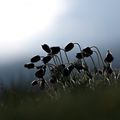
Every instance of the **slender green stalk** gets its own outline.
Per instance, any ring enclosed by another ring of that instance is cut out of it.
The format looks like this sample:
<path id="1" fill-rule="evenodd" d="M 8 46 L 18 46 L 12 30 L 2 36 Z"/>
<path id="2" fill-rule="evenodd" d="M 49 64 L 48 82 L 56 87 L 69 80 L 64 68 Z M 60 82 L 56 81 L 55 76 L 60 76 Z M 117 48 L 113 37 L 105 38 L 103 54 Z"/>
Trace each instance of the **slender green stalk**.
<path id="1" fill-rule="evenodd" d="M 106 66 L 104 62 L 101 54 L 99 50 L 96 46 L 92 46 L 91 48 L 95 48 L 99 54 L 100 57 L 102 62 L 103 66 Z"/>
<path id="2" fill-rule="evenodd" d="M 53 57 L 54 64 L 57 65 L 55 58 Z"/>
<path id="3" fill-rule="evenodd" d="M 101 68 L 99 56 L 97 52 L 95 51 L 93 51 L 97 56 L 99 68 Z"/>
<path id="4" fill-rule="evenodd" d="M 54 55 L 57 59 L 56 60 L 58 63 L 59 64 L 61 64 L 60 58 L 56 55 Z M 58 62 L 58 61 L 59 61 L 60 62 Z"/>
<path id="5" fill-rule="evenodd" d="M 60 50 L 60 56 L 62 64 L 64 63 L 63 60 L 62 55 Z"/>
<path id="6" fill-rule="evenodd" d="M 94 66 L 94 70 L 98 69 L 97 68 L 94 61 L 92 56 L 90 56 L 92 62 Z"/>

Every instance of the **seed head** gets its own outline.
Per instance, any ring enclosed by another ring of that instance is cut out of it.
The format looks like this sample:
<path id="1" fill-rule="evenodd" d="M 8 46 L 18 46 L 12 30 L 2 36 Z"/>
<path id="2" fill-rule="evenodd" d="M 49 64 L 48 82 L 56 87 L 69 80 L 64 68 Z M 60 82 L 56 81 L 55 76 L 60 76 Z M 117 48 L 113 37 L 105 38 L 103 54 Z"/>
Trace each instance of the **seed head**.
<path id="1" fill-rule="evenodd" d="M 37 55 L 33 57 L 32 56 L 31 61 L 32 63 L 37 62 L 40 60 L 40 56 L 38 55 Z"/>
<path id="2" fill-rule="evenodd" d="M 70 51 L 74 48 L 74 44 L 72 43 L 70 43 L 64 48 L 65 52 L 69 52 Z"/>
<path id="3" fill-rule="evenodd" d="M 114 56 L 113 58 L 112 54 L 108 49 L 108 52 L 104 61 L 110 63 L 114 60 Z"/>
<path id="4" fill-rule="evenodd" d="M 77 53 L 76 56 L 76 58 L 81 59 L 82 59 L 86 56 L 85 55 L 84 53 Z"/>
<path id="5" fill-rule="evenodd" d="M 48 55 L 49 56 L 44 57 L 42 61 L 43 61 L 44 64 L 48 63 L 52 58 L 52 57 Z"/>
<path id="6" fill-rule="evenodd" d="M 93 52 L 90 47 L 86 47 L 88 48 L 83 49 L 84 55 L 86 57 L 88 57 L 93 54 Z"/>
<path id="7" fill-rule="evenodd" d="M 34 64 L 32 63 L 28 63 L 24 65 L 25 68 L 32 69 L 34 68 Z"/>
<path id="8" fill-rule="evenodd" d="M 51 50 L 51 54 L 54 55 L 59 53 L 60 51 L 60 47 L 52 47 L 50 48 Z"/>
<path id="9" fill-rule="evenodd" d="M 51 51 L 51 50 L 47 44 L 43 44 L 45 45 L 42 45 L 42 49 L 48 53 L 52 52 Z"/>

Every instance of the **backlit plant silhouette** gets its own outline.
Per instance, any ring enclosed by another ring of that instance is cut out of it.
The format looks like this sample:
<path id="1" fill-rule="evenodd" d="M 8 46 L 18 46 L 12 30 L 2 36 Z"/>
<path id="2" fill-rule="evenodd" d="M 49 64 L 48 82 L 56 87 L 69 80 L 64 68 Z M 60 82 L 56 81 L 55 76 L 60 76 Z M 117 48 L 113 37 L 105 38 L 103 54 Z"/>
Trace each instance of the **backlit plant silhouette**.
<path id="1" fill-rule="evenodd" d="M 41 89 L 56 89 L 56 87 L 62 88 L 63 89 L 72 88 L 77 86 L 81 87 L 83 86 L 93 88 L 95 88 L 97 84 L 97 81 L 100 81 L 106 83 L 107 85 L 111 85 L 111 80 L 109 79 L 116 76 L 112 68 L 112 63 L 114 59 L 114 58 L 111 52 L 108 49 L 105 59 L 103 59 L 103 58 L 100 51 L 99 50 L 96 46 L 87 47 L 83 49 L 81 47 L 79 43 L 69 43 L 63 48 L 62 48 L 58 46 L 54 46 L 50 47 L 50 46 L 46 44 L 42 45 L 42 49 L 47 53 L 46 56 L 43 56 L 37 55 L 31 58 L 30 63 L 25 64 L 24 67 L 30 69 L 34 69 L 36 70 L 35 75 L 36 79 L 32 81 L 31 85 L 32 84 L 34 86 L 38 85 L 40 88 Z M 68 55 L 68 52 L 70 52 L 76 47 L 74 46 L 78 46 L 79 48 L 79 52 L 74 55 L 74 60 L 75 61 L 71 62 Z M 90 70 L 90 67 L 86 59 L 89 57 L 93 65 L 93 70 Z M 97 58 L 97 60 L 95 59 L 94 58 L 95 55 Z M 98 75 L 100 80 L 96 79 L 98 77 Z M 63 53 L 65 57 L 64 59 L 63 57 Z M 40 62 L 39 64 L 37 63 Z"/>

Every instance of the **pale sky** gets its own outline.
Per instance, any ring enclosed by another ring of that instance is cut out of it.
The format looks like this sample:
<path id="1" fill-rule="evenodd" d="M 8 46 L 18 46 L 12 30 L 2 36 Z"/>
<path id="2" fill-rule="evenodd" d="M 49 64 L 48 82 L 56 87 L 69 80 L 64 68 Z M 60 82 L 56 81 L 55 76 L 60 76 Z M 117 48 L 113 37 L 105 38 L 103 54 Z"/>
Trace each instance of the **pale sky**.
<path id="1" fill-rule="evenodd" d="M 97 44 L 101 48 L 110 47 L 110 50 L 114 45 L 114 47 L 120 44 L 120 13 L 119 15 L 120 7 L 120 0 L 0 0 L 0 54 L 3 60 L 8 56 L 13 57 L 19 55 L 31 53 L 34 54 L 33 52 L 38 50 L 41 44 L 48 43 L 51 45 L 59 45 L 63 46 L 69 42 L 78 42 L 84 46 L 93 44 Z"/>
<path id="2" fill-rule="evenodd" d="M 22 54 L 24 52 L 26 44 L 27 45 L 29 45 L 37 35 L 43 34 L 53 23 L 56 17 L 60 15 L 64 10 L 65 7 L 64 6 L 61 2 L 63 1 L 61 0 L 0 0 L 0 57 L 3 58 L 7 56 L 13 57 L 18 54 Z M 63 6 L 61 10 L 61 5 Z"/>

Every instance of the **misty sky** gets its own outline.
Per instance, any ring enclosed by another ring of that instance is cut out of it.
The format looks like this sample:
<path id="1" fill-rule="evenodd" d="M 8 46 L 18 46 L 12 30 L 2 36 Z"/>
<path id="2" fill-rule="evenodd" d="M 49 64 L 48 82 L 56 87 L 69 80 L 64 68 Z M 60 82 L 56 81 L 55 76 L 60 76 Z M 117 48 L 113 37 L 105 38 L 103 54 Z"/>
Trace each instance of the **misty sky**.
<path id="1" fill-rule="evenodd" d="M 69 42 L 79 42 L 83 47 L 87 45 L 99 45 L 99 47 L 105 49 L 109 49 L 109 47 L 114 50 L 114 49 L 117 44 L 119 50 L 120 38 L 120 13 L 119 15 L 120 7 L 120 0 L 56 0 L 59 2 L 58 3 L 53 0 L 52 4 L 48 6 L 49 0 L 46 0 L 46 3 L 38 2 L 38 0 L 31 0 L 31 3 L 27 0 L 25 4 L 24 0 L 22 0 L 22 1 L 19 7 L 19 0 L 11 0 L 12 4 L 6 5 L 8 3 L 4 3 L 6 11 L 5 13 L 5 10 L 1 12 L 0 11 L 0 15 L 4 18 L 0 21 L 0 25 L 3 25 L 3 28 L 0 28 L 1 35 L 0 39 L 0 48 L 2 52 L 0 52 L 1 60 L 2 62 L 8 56 L 12 58 L 14 54 L 18 59 L 18 55 L 25 56 L 26 53 L 29 57 L 30 54 L 34 55 L 36 50 L 39 54 L 38 48 L 39 49 L 41 44 L 47 43 L 51 45 L 58 45 L 64 46 Z M 11 11 L 11 13 L 9 14 L 14 15 L 6 17 L 9 15 L 7 11 Z M 43 20 L 38 14 L 45 16 Z M 15 17 L 17 21 L 17 22 L 13 21 L 14 16 L 18 17 L 17 18 Z M 9 5 L 13 5 L 15 9 L 12 9 Z M 14 31 L 10 32 L 13 25 Z M 24 9 L 22 11 L 21 6 L 23 6 Z M 39 9 L 41 5 L 43 8 Z M 49 10 L 52 9 L 51 13 Z M 22 24 L 20 24 L 21 22 L 20 21 L 22 20 Z M 45 9 L 49 8 L 47 11 Z M 50 14 L 51 14 L 51 16 L 47 16 Z M 4 26 L 6 28 L 3 30 Z M 12 14 L 11 14 L 13 11 L 14 14 Z M 15 34 L 13 33 L 17 31 Z M 16 35 L 17 32 L 18 35 Z M 35 1 L 36 3 L 33 2 Z M 33 8 L 38 8 L 36 9 Z M 22 14 L 25 13 L 24 15 Z M 108 48 L 105 47 L 107 46 Z"/>

